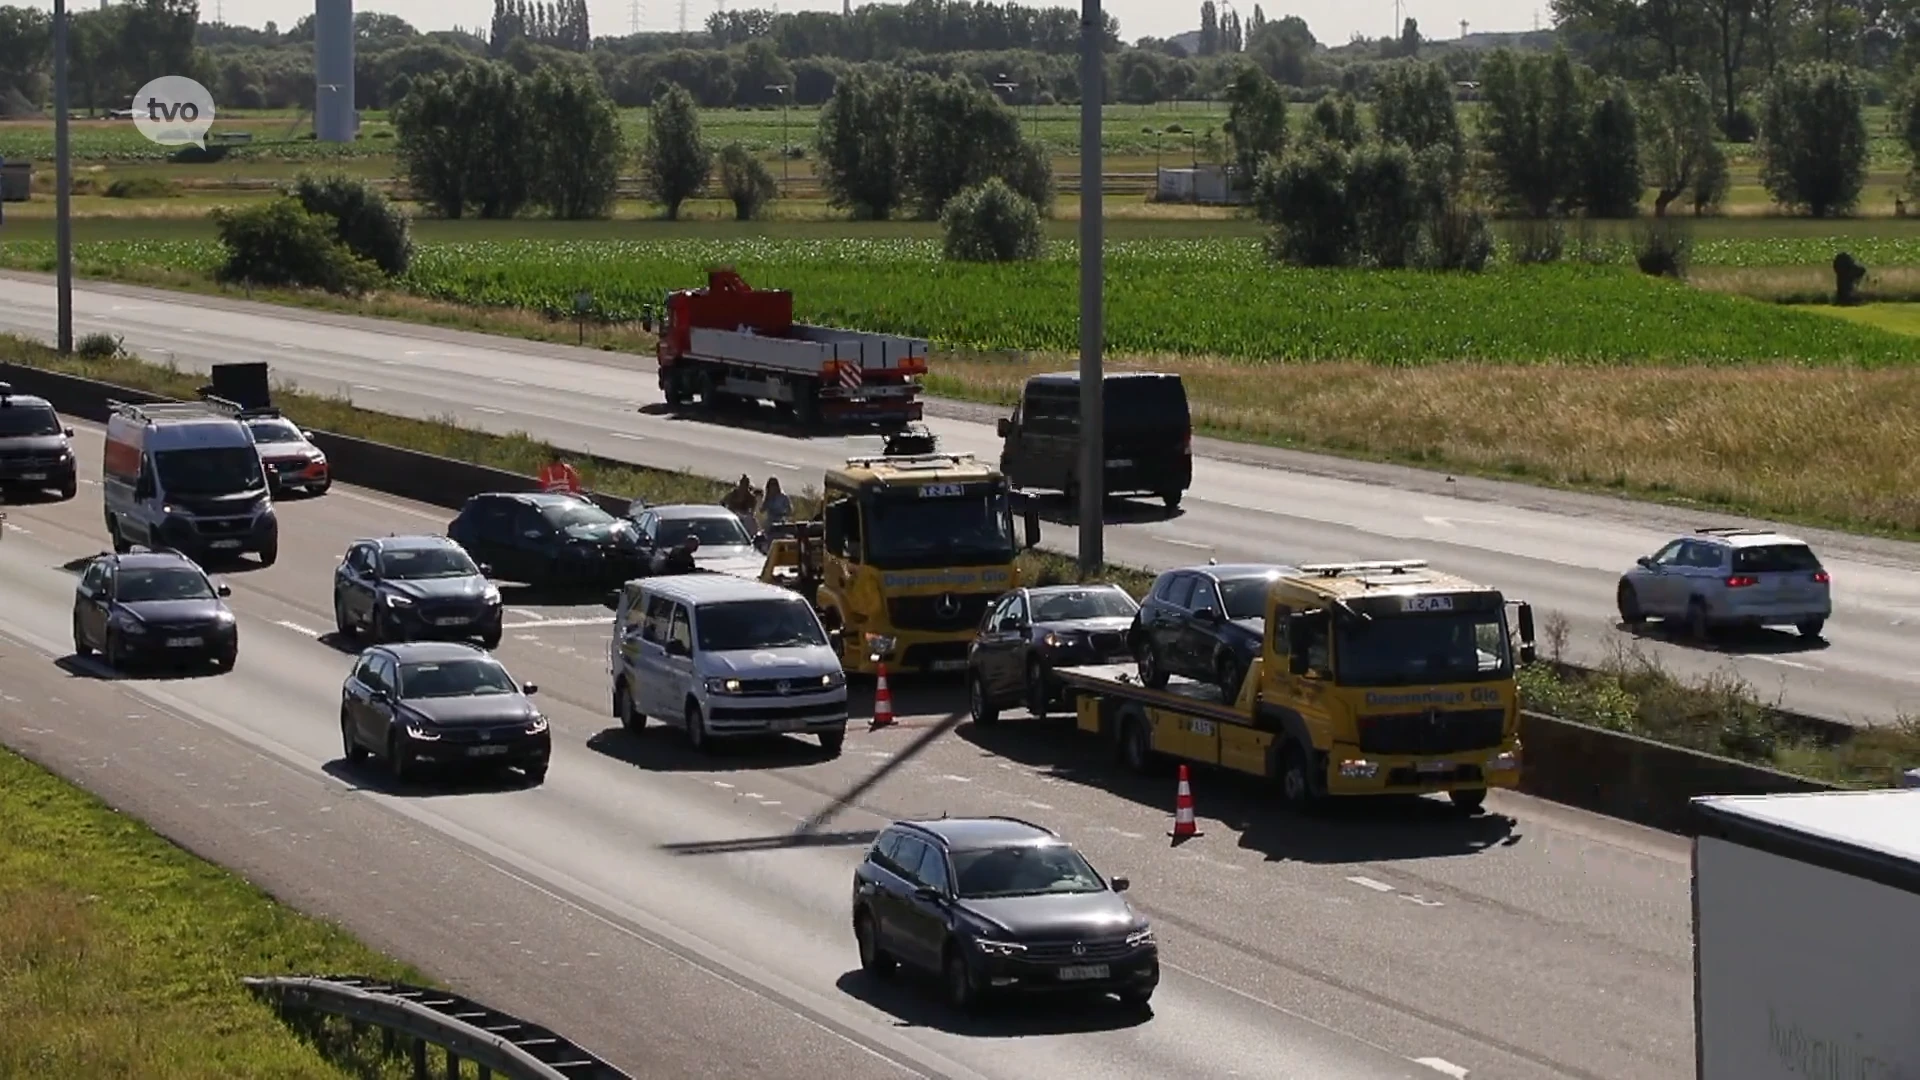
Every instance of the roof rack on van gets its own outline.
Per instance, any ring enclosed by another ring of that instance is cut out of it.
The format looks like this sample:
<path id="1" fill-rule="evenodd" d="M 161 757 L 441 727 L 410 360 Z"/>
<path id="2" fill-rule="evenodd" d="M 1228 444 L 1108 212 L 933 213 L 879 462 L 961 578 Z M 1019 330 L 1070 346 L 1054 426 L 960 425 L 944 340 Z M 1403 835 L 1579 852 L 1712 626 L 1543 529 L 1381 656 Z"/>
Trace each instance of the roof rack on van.
<path id="1" fill-rule="evenodd" d="M 200 402 L 162 402 L 139 404 L 110 399 L 108 403 L 113 412 L 148 426 L 168 420 L 203 419 L 211 417 L 234 418 L 241 416 L 243 411 L 236 403 L 206 394 Z"/>
<path id="2" fill-rule="evenodd" d="M 1305 574 L 1327 577 L 1335 577 L 1351 573 L 1369 573 L 1373 572 L 1402 573 L 1410 570 L 1427 568 L 1429 564 L 1424 560 L 1385 560 L 1338 563 L 1305 564 L 1299 568 Z"/>
<path id="3" fill-rule="evenodd" d="M 1705 526 L 1696 528 L 1696 533 L 1704 535 L 1721 536 L 1742 536 L 1767 535 L 1770 530 L 1762 530 L 1739 526 Z"/>

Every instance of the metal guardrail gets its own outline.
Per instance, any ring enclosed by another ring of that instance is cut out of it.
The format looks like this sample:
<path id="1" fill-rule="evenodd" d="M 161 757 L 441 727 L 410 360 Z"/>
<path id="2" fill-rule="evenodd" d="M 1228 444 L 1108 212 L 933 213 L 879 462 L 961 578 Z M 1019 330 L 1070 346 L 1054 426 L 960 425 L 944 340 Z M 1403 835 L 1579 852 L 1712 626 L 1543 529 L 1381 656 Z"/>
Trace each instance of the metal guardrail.
<path id="1" fill-rule="evenodd" d="M 554 1031 L 493 1009 L 453 993 L 357 976 L 321 977 L 247 977 L 241 981 L 257 995 L 286 1010 L 334 1016 L 349 1020 L 357 1029 L 362 1025 L 381 1028 L 387 1050 L 396 1051 L 398 1036 L 412 1040 L 409 1049 L 415 1080 L 428 1080 L 428 1046 L 444 1050 L 446 1077 L 459 1076 L 461 1060 L 476 1063 L 484 1080 L 496 1074 L 508 1080 L 632 1080 L 628 1075 Z"/>

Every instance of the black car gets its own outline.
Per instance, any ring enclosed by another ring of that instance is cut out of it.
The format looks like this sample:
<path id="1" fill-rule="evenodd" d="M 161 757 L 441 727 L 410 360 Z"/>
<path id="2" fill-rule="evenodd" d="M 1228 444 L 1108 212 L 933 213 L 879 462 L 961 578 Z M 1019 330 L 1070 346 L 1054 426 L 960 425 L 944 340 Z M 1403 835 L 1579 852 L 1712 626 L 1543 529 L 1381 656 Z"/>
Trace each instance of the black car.
<path id="1" fill-rule="evenodd" d="M 1237 699 L 1245 672 L 1261 650 L 1264 633 L 1264 607 L 1269 585 L 1277 577 L 1298 573 L 1294 567 L 1267 564 L 1218 565 L 1170 570 L 1160 575 L 1138 613 L 1129 638 L 1142 683 L 1153 688 L 1164 687 L 1172 675 L 1214 683 L 1228 701 Z"/>
<path id="2" fill-rule="evenodd" d="M 547 774 L 552 742 L 547 720 L 530 699 L 538 687 L 516 683 L 499 661 L 477 647 L 467 643 L 413 642 L 375 646 L 363 651 L 342 688 L 340 718 L 345 758 L 356 764 L 377 753 L 397 780 L 409 780 L 421 766 L 520 768 L 531 783 L 541 783 Z"/>
<path id="3" fill-rule="evenodd" d="M 83 657 L 99 651 L 114 670 L 125 670 L 140 662 L 208 661 L 230 671 L 237 660 L 238 635 L 235 617 L 223 599 L 231 594 L 228 585 L 213 583 L 199 565 L 177 552 L 144 550 L 122 554 L 101 554 L 87 563 L 78 580 L 73 611 L 73 642 L 75 654 Z"/>
<path id="4" fill-rule="evenodd" d="M 1140 606 L 1125 591 L 1114 585 L 1067 585 L 1017 589 L 1001 597 L 988 609 L 969 651 L 969 694 L 972 718 L 978 724 L 992 724 L 1003 706 L 1023 705 L 1033 717 L 1043 718 L 1062 690 L 1051 674 L 1056 667 L 1122 662 L 1132 657 L 1127 635 Z"/>
<path id="5" fill-rule="evenodd" d="M 1159 979 L 1157 946 L 1148 922 L 1121 895 L 1129 885 L 1125 878 L 1103 879 L 1072 846 L 1049 829 L 1008 817 L 900 821 L 884 829 L 854 873 L 851 914 L 863 971 L 884 978 L 901 963 L 941 975 L 949 1003 L 965 1010 L 990 993 L 1046 992 L 1116 993 L 1127 1005 L 1146 1006 Z"/>
<path id="6" fill-rule="evenodd" d="M 436 639 L 480 640 L 487 649 L 497 648 L 502 635 L 503 607 L 500 591 L 485 578 L 489 568 L 475 563 L 458 544 L 443 536 L 417 535 L 358 540 L 349 548 L 334 574 L 333 603 L 336 628 L 344 638 L 364 634 L 372 642 Z"/>
<path id="7" fill-rule="evenodd" d="M 1105 375 L 1103 382 L 1103 494 L 1144 494 L 1160 497 L 1170 511 L 1177 507 L 1192 481 L 1191 418 L 1185 387 L 1178 373 L 1118 372 Z M 1081 458 L 1079 373 L 1063 372 L 1031 376 L 1013 417 L 1000 419 L 998 431 L 1004 442 L 999 466 L 1014 487 L 1063 491 L 1070 502 L 1076 502 Z"/>
<path id="8" fill-rule="evenodd" d="M 487 493 L 471 496 L 448 527 L 448 535 L 479 561 L 488 564 L 497 578 L 537 586 L 580 587 L 612 587 L 646 573 L 647 555 L 633 522 L 613 515 L 585 496 L 561 492 Z"/>
<path id="9" fill-rule="evenodd" d="M 73 498 L 77 491 L 76 461 L 71 448 L 72 429 L 63 425 L 50 403 L 41 397 L 15 394 L 9 384 L 0 382 L 0 487 L 36 491 L 56 491 L 62 500 Z"/>

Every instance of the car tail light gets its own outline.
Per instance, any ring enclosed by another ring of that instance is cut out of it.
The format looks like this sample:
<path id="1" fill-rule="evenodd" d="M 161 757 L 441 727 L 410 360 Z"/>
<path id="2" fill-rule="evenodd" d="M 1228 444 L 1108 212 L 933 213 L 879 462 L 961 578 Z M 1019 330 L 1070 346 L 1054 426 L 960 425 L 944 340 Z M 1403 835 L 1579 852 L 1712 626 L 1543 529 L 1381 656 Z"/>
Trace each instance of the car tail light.
<path id="1" fill-rule="evenodd" d="M 1725 578 L 1725 584 L 1731 588 L 1738 588 L 1756 585 L 1759 580 L 1756 576 L 1736 575 Z"/>
<path id="2" fill-rule="evenodd" d="M 1813 582 L 1821 584 L 1830 584 L 1830 574 L 1822 569 L 1821 571 L 1816 571 L 1813 575 Z"/>

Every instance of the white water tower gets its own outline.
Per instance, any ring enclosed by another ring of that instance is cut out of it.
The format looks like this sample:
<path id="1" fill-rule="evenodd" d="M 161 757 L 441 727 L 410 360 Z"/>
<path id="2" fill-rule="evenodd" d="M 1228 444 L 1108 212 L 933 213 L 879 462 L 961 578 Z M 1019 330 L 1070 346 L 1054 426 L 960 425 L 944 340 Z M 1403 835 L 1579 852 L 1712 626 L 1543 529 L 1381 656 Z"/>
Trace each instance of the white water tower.
<path id="1" fill-rule="evenodd" d="M 354 141 L 358 128 L 354 91 L 354 13 L 352 0 L 315 0 L 314 26 L 316 89 L 314 124 L 317 140 L 324 142 L 345 143 Z"/>

